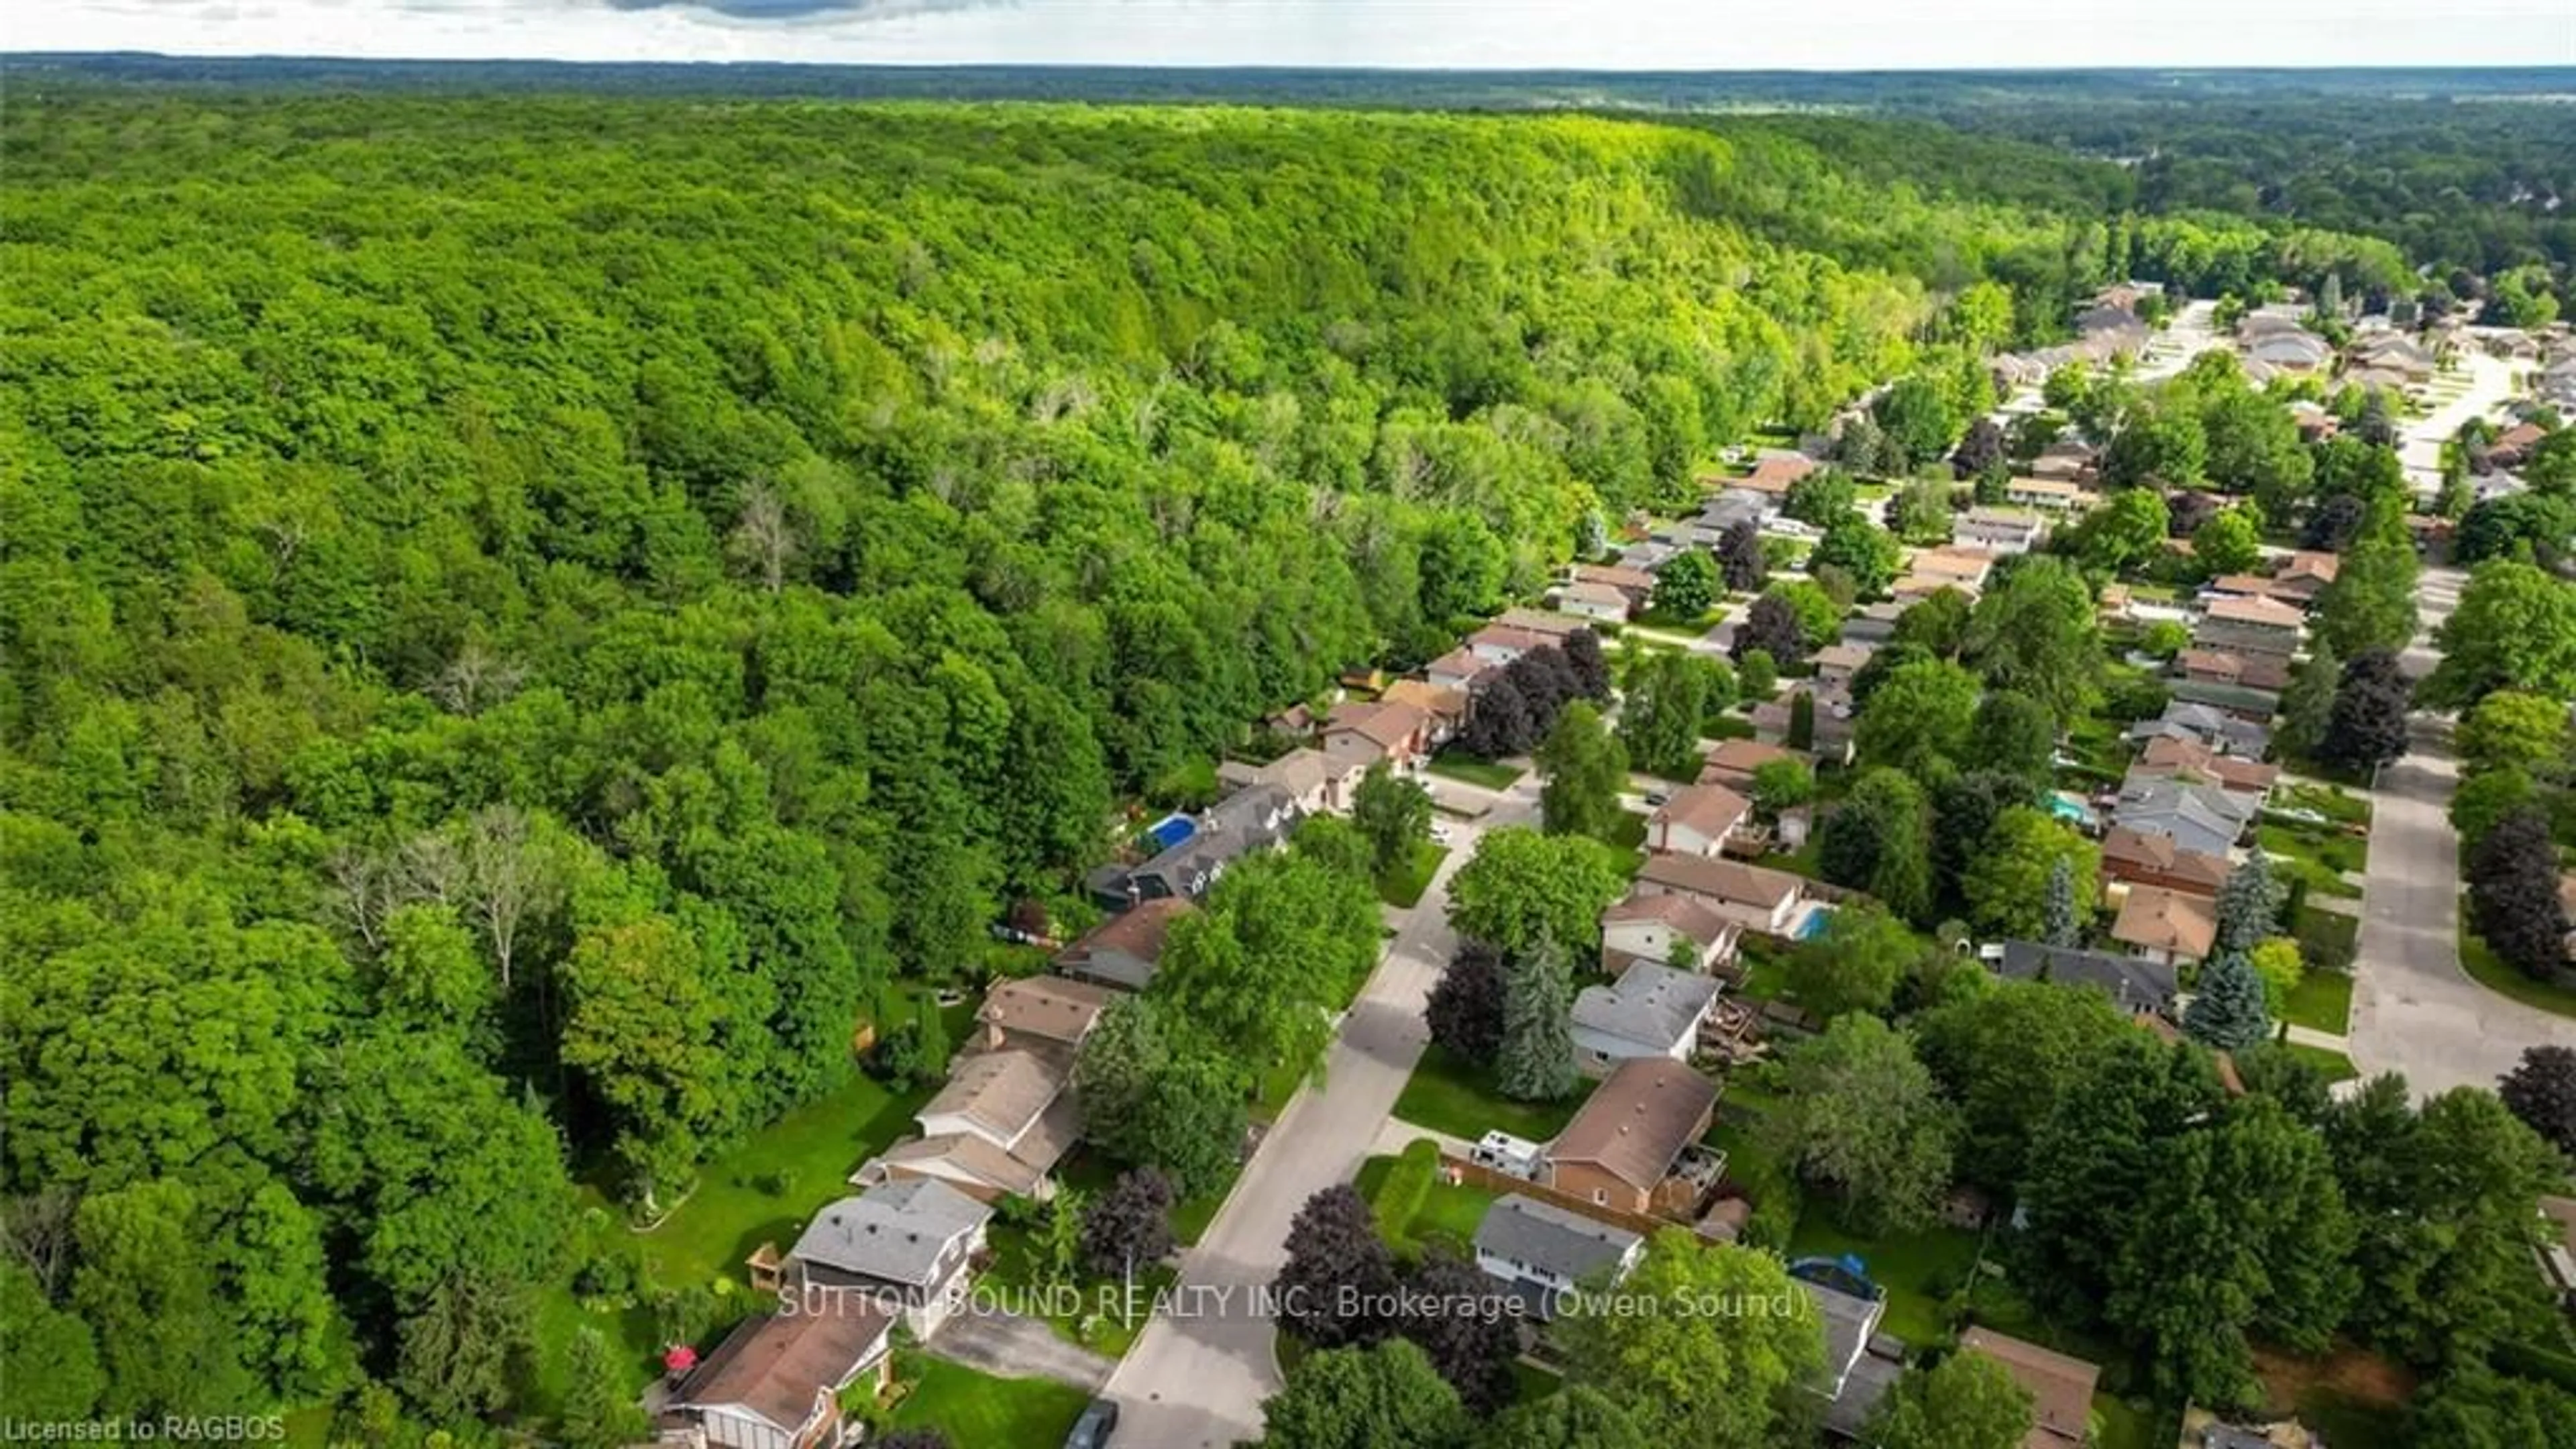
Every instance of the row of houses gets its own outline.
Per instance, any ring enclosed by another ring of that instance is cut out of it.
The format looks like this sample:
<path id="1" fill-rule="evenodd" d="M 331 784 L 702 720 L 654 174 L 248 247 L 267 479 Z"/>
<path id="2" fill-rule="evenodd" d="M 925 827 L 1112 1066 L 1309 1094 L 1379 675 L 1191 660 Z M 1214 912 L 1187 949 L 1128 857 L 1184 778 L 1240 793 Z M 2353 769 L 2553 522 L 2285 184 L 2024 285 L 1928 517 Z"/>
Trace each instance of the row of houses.
<path id="1" fill-rule="evenodd" d="M 860 1386 L 881 1394 L 890 1383 L 892 1335 L 899 1326 L 914 1342 L 931 1342 L 964 1305 L 987 1250 L 987 1230 L 999 1199 L 1051 1196 L 1054 1169 L 1080 1138 L 1081 1118 L 1070 1084 L 1074 1055 L 1115 993 L 1100 985 L 1059 976 L 997 982 L 988 992 L 945 1086 L 918 1110 L 912 1135 L 862 1164 L 849 1180 L 855 1191 L 820 1210 L 785 1251 L 765 1242 L 747 1262 L 753 1290 L 777 1305 L 748 1317 L 674 1387 L 660 1414 L 658 1428 L 668 1442 L 742 1449 L 805 1449 L 844 1442 L 848 1428 L 840 1408 Z"/>
<path id="2" fill-rule="evenodd" d="M 1606 1078 L 1536 1161 L 1533 1192 L 1506 1192 L 1487 1209 L 1472 1239 L 1477 1266 L 1542 1322 L 1556 1316 L 1571 1294 L 1612 1290 L 1636 1267 L 1647 1249 L 1646 1221 L 1693 1222 L 1703 1234 L 1726 1236 L 1727 1217 L 1697 1211 L 1723 1162 L 1705 1143 L 1720 1092 L 1706 1077 L 1677 1062 L 1625 1062 Z M 1824 1426 L 1843 1438 L 1856 1438 L 1905 1365 L 1912 1347 L 1881 1332 L 1886 1296 L 1855 1259 L 1803 1258 L 1790 1263 L 1790 1274 L 1824 1343 L 1824 1366 L 1808 1388 L 1822 1400 Z M 1984 1328 L 1970 1328 L 1959 1340 L 1958 1350 L 1992 1358 L 2032 1395 L 2034 1416 L 2025 1449 L 2063 1449 L 2086 1442 L 2099 1367 Z"/>
<path id="3" fill-rule="evenodd" d="M 2269 572 L 2214 579 L 2189 611 L 2193 641 L 2173 662 L 2172 697 L 2161 715 L 2132 725 L 2125 738 L 2135 752 L 2118 787 L 2098 800 L 2104 903 L 2116 911 L 2109 933 L 2117 951 L 2045 955 L 2027 943 L 2005 944 L 2007 974 L 2073 973 L 2143 1010 L 2169 1008 L 2177 970 L 2207 957 L 2216 937 L 2215 898 L 2242 853 L 2279 780 L 2280 766 L 2269 762 L 2271 718 L 2303 642 L 2308 608 L 2337 575 L 2340 560 L 2333 554 L 2301 552 L 2280 559 Z"/>

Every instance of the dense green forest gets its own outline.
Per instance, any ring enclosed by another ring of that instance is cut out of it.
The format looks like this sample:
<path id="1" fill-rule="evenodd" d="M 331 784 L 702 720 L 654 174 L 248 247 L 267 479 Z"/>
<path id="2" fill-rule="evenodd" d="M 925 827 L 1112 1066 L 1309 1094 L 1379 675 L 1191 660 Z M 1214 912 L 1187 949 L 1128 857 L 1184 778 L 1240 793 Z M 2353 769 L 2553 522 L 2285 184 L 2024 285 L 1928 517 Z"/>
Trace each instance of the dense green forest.
<path id="1" fill-rule="evenodd" d="M 2554 294 L 2564 302 L 2576 257 L 2576 106 L 2500 99 L 2472 105 L 2410 94 L 2281 104 L 2243 96 L 2156 101 L 2048 103 L 1941 112 L 1962 125 L 2093 156 L 2128 158 L 2136 208 L 2156 215 L 2225 214 L 2269 223 L 2369 235 L 2391 243 L 2462 299 L 2492 295 L 2490 283 L 2503 282 L 2508 312 L 2529 295 Z"/>
<path id="2" fill-rule="evenodd" d="M 972 980 L 1011 901 L 1068 899 L 1130 798 L 1188 799 L 1246 723 L 1365 661 L 1419 661 L 1563 557 L 1589 519 L 1689 496 L 1702 459 L 1759 423 L 1812 426 L 1874 380 L 1918 370 L 1973 404 L 2013 311 L 1988 274 L 2030 281 L 2035 327 L 2100 277 L 2099 223 L 2005 205 L 1885 195 L 1794 138 L 1610 123 L 1241 112 L 88 95 L 11 105 L 0 255 L 0 943 L 6 946 L 12 1230 L 52 1246 L 8 1274 L 13 1378 L 57 1384 L 62 1413 L 324 1401 L 371 1375 L 422 1418 L 458 1425 L 528 1410 L 495 1357 L 528 1340 L 531 1294 L 570 1275 L 574 1178 L 635 1201 L 683 1183 L 688 1163 L 839 1082 L 885 982 Z"/>
<path id="3" fill-rule="evenodd" d="M 2121 179 L 2091 162 L 2015 176 L 2021 143 L 1928 139 L 1910 163 L 1903 128 L 1281 112 L 552 98 L 406 99 L 21 89 L 8 109 L 0 193 L 0 951 L 6 952 L 9 1231 L 23 1251 L 0 1271 L 12 1380 L 50 1386 L 29 1416 L 316 1404 L 380 1382 L 415 1419 L 458 1426 L 547 1412 L 521 1391 L 533 1297 L 576 1273 L 575 1181 L 633 1205 L 683 1185 L 692 1163 L 842 1081 L 889 982 L 971 983 L 987 968 L 989 924 L 1024 899 L 1078 923 L 1077 873 L 1109 851 L 1130 803 L 1190 802 L 1248 723 L 1362 663 L 1425 660 L 1619 514 L 1691 500 L 1702 463 L 1758 426 L 1814 427 L 1876 382 L 1913 374 L 1962 411 L 1987 401 L 1984 352 L 2056 334 L 2073 302 L 2125 264 L 2244 286 L 2397 266 L 2386 244 L 2243 221 L 2120 217 Z"/>

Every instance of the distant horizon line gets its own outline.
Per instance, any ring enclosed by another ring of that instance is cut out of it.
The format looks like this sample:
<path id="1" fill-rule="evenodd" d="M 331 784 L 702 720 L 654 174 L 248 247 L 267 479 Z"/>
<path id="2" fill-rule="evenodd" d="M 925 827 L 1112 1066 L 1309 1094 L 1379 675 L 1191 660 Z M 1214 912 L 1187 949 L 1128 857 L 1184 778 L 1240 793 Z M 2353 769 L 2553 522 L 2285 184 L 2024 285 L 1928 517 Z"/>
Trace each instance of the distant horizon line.
<path id="1" fill-rule="evenodd" d="M 2576 76 L 2576 61 L 2495 63 L 2473 61 L 2379 65 L 2083 64 L 2078 63 L 1966 67 L 1519 67 L 1363 65 L 1188 64 L 1141 61 L 813 61 L 766 59 L 592 59 L 541 56 L 377 56 L 328 53 L 242 53 L 139 50 L 0 50 L 0 67 L 22 62 L 145 60 L 219 64 L 303 63 L 378 66 L 543 66 L 598 70 L 626 68 L 816 71 L 953 72 L 1064 72 L 1231 75 L 1327 75 L 1616 78 L 1665 77 L 1721 78 L 1871 76 L 2273 76 L 2499 74 L 2525 73 Z"/>

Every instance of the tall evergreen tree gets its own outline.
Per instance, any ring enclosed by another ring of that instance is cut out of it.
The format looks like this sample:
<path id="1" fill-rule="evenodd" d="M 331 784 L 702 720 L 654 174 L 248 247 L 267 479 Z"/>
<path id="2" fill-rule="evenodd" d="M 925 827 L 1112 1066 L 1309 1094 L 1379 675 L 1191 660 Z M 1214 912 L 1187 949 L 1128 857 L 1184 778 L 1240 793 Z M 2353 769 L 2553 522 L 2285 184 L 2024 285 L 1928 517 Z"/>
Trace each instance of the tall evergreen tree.
<path id="1" fill-rule="evenodd" d="M 1523 1101 L 1559 1100 L 1571 1094 L 1580 1081 L 1570 1029 L 1571 982 L 1566 956 L 1551 936 L 1546 936 L 1507 963 L 1504 1026 L 1496 1061 L 1496 1084 L 1504 1096 Z"/>
<path id="2" fill-rule="evenodd" d="M 2230 871 L 2215 902 L 2217 932 L 2213 949 L 2218 953 L 2250 954 L 2264 939 L 2276 934 L 2283 893 L 2272 873 L 2267 856 L 2259 848 L 2249 852 L 2245 861 Z"/>
<path id="3" fill-rule="evenodd" d="M 2183 1015 L 2183 1031 L 2193 1039 L 2218 1050 L 2238 1051 L 2268 1040 L 2272 1030 L 2262 982 L 2243 952 L 2222 951 L 2202 966 L 2193 999 Z"/>
<path id="4" fill-rule="evenodd" d="M 2045 943 L 2053 947 L 2070 948 L 2080 943 L 2078 907 L 2075 897 L 2072 861 L 2061 855 L 2051 867 L 2047 888 L 2045 927 Z"/>
<path id="5" fill-rule="evenodd" d="M 2274 739 L 2284 753 L 2293 756 L 2313 756 L 2323 741 L 2330 720 L 2341 677 L 2342 663 L 2330 644 L 2320 638 L 2312 647 L 2309 657 L 2297 665 L 2281 698 Z"/>

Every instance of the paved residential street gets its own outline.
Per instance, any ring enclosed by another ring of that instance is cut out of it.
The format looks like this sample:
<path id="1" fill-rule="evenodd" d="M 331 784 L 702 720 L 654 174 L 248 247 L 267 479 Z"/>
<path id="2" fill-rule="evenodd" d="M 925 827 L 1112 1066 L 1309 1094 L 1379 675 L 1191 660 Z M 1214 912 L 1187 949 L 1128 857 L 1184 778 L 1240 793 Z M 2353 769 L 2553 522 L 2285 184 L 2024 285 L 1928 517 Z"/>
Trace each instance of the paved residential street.
<path id="1" fill-rule="evenodd" d="M 2132 376 L 2139 382 L 2158 381 L 2178 374 L 2201 352 L 2215 348 L 2233 349 L 2232 341 L 2219 333 L 2215 328 L 2216 301 L 2201 299 L 2186 302 L 2169 320 L 2166 326 L 2152 337 Z"/>
<path id="2" fill-rule="evenodd" d="M 2547 1043 L 2576 1046 L 2576 1022 L 2528 1007 L 2480 986 L 2461 969 L 2458 952 L 2458 840 L 2446 814 L 2458 773 L 2449 747 L 2449 721 L 2420 713 L 2413 721 L 2411 751 L 2381 772 L 2373 795 L 2374 813 L 2368 848 L 2365 906 L 2358 938 L 2349 1055 L 2366 1074 L 2400 1071 L 2419 1095 L 2463 1085 L 2491 1086 L 2531 1046 Z M 2454 568 L 2426 568 L 2419 587 L 2423 631 L 2403 659 L 2407 673 L 2419 679 L 2439 661 L 2429 638 L 2455 605 L 2466 575 Z M 2440 426 L 2439 415 L 2419 427 Z"/>
<path id="3" fill-rule="evenodd" d="M 1421 1008 L 1455 946 L 1445 919 L 1449 879 L 1472 854 L 1481 831 L 1534 819 L 1537 781 L 1528 775 L 1500 794 L 1446 779 L 1436 782 L 1442 795 L 1480 794 L 1496 802 L 1474 825 L 1452 822 L 1451 852 L 1416 908 L 1392 915 L 1399 932 L 1348 1016 L 1328 1057 L 1325 1079 L 1300 1091 L 1264 1140 L 1213 1223 L 1184 1258 L 1174 1301 L 1194 1305 L 1189 1314 L 1157 1314 L 1111 1378 L 1106 1393 L 1121 1405 L 1121 1439 L 1162 1449 L 1217 1449 L 1260 1436 L 1260 1403 L 1279 1385 L 1271 1324 L 1250 1299 L 1276 1277 L 1293 1215 L 1315 1191 L 1351 1178 L 1372 1151 L 1425 1042 Z"/>
<path id="4" fill-rule="evenodd" d="M 2428 497 L 2439 485 L 2440 445 L 2472 417 L 2486 416 L 2513 394 L 2513 364 L 2472 348 L 2462 358 L 2468 385 L 2462 392 L 2408 425 L 2400 442 L 2400 453 L 2410 484 Z"/>

